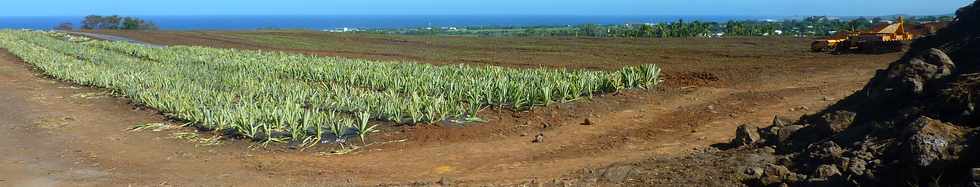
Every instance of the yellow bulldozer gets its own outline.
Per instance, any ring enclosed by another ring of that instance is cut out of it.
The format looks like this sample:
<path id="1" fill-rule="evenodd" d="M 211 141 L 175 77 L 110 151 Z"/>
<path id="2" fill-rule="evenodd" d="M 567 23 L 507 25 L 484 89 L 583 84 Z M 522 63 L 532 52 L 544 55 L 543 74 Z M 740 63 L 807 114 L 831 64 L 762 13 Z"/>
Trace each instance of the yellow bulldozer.
<path id="1" fill-rule="evenodd" d="M 836 54 L 845 53 L 880 53 L 897 52 L 902 51 L 905 46 L 904 42 L 913 40 L 916 36 L 913 32 L 906 32 L 904 18 L 900 17 L 896 23 L 877 28 L 870 31 L 839 32 L 838 34 L 825 39 L 818 39 L 811 44 L 811 49 L 815 52 L 831 52 Z"/>

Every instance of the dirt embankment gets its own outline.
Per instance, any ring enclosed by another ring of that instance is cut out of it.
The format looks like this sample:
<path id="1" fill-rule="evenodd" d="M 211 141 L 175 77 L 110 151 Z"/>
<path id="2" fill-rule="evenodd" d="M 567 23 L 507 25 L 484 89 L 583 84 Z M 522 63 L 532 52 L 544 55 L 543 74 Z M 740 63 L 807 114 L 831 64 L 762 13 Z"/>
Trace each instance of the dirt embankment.
<path id="1" fill-rule="evenodd" d="M 934 186 L 980 186 L 980 160 L 977 160 L 980 144 L 977 140 L 980 117 L 975 108 L 980 102 L 976 99 L 980 94 L 980 18 L 980 8 L 976 2 L 957 11 L 955 21 L 935 34 L 916 40 L 904 56 L 876 74 L 861 90 L 820 112 L 802 117 L 797 121 L 781 120 L 768 127 L 756 130 L 750 127 L 739 129 L 735 144 L 748 144 L 776 154 L 773 158 L 759 153 L 759 157 L 771 158 L 764 165 L 747 166 L 737 172 L 749 185 L 770 186 L 785 184 L 793 186 Z"/>

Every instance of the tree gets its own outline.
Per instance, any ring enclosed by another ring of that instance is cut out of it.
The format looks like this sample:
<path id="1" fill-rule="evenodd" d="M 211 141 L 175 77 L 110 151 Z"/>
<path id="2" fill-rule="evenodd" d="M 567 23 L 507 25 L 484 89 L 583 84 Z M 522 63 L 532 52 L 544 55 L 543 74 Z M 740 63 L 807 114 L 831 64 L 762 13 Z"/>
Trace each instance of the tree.
<path id="1" fill-rule="evenodd" d="M 110 16 L 89 15 L 91 16 L 86 16 L 82 22 L 82 29 L 96 30 L 103 29 L 109 29 L 116 30 L 114 29 L 129 30 L 156 30 L 159 28 L 152 22 L 146 21 L 138 18 L 130 17 L 121 17 L 116 15 Z"/>
<path id="2" fill-rule="evenodd" d="M 74 25 L 72 23 L 68 22 L 63 22 L 59 24 L 53 29 L 57 30 L 70 31 L 74 29 Z"/>
<path id="3" fill-rule="evenodd" d="M 90 30 L 95 29 L 101 29 L 99 26 L 103 19 L 102 16 L 94 15 L 88 15 L 90 16 L 86 16 L 82 22 L 82 29 Z"/>
<path id="4" fill-rule="evenodd" d="M 600 36 L 601 29 L 598 25 L 594 24 L 586 24 L 581 26 L 580 26 L 579 30 L 583 33 L 583 35 L 589 36 L 596 37 Z"/>
<path id="5" fill-rule="evenodd" d="M 120 29 L 121 25 L 120 26 L 122 18 L 117 15 L 111 15 L 113 16 L 103 17 L 102 23 L 101 21 L 100 26 L 100 28 L 105 29 L 115 30 L 116 29 Z"/>
<path id="6" fill-rule="evenodd" d="M 870 27 L 871 25 L 871 20 L 869 20 L 863 17 L 860 17 L 860 18 L 852 20 L 848 22 L 848 30 L 851 31 L 859 30 L 865 28 Z"/>
<path id="7" fill-rule="evenodd" d="M 654 35 L 654 29 L 652 25 L 648 24 L 642 24 L 639 30 L 640 34 L 640 36 L 645 37 L 649 37 Z"/>

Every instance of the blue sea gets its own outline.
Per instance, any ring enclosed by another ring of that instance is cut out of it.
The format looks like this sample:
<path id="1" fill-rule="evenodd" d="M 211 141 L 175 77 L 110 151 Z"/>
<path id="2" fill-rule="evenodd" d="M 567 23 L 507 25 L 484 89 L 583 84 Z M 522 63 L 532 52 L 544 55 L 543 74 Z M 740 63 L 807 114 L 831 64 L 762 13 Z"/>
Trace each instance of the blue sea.
<path id="1" fill-rule="evenodd" d="M 594 16 L 530 15 L 406 15 L 402 16 L 394 15 L 335 15 L 313 16 L 284 16 L 280 15 L 272 16 L 225 16 L 134 16 L 155 22 L 161 29 L 168 30 L 245 30 L 268 29 L 306 29 L 317 30 L 342 28 L 379 29 L 433 27 L 501 26 L 546 26 L 592 24 L 658 23 L 675 21 L 681 19 L 688 21 L 714 21 L 775 19 L 771 17 L 751 16 L 641 16 L 637 15 L 619 16 Z M 72 22 L 77 28 L 84 16 L 53 16 L 51 17 L 0 17 L 0 28 L 23 29 L 49 29 L 63 22 Z"/>

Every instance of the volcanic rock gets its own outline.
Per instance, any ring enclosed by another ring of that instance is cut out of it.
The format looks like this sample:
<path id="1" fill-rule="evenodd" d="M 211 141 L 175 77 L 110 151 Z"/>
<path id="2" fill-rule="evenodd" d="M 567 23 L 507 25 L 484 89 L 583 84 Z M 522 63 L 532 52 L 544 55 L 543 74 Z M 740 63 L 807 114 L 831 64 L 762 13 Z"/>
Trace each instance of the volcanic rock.
<path id="1" fill-rule="evenodd" d="M 761 140 L 756 127 L 745 124 L 738 126 L 736 133 L 736 137 L 729 143 L 734 147 L 744 146 L 753 144 L 758 142 Z"/>

